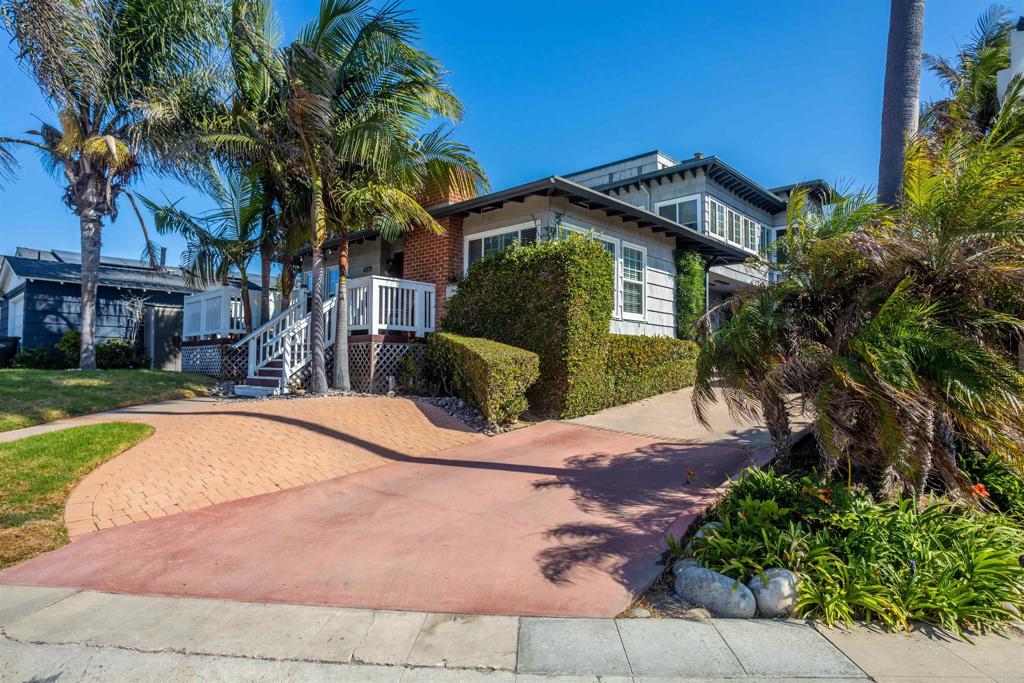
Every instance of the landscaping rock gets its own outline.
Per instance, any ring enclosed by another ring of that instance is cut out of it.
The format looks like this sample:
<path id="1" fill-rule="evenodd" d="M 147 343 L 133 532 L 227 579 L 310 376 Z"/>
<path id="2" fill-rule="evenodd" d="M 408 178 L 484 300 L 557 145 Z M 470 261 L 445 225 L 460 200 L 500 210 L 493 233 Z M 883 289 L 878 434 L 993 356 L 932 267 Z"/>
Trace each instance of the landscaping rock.
<path id="1" fill-rule="evenodd" d="M 653 616 L 651 611 L 645 608 L 641 607 L 636 607 L 631 609 L 624 615 L 628 618 L 649 618 Z"/>
<path id="2" fill-rule="evenodd" d="M 712 617 L 711 613 L 706 609 L 701 607 L 691 607 L 693 608 L 687 609 L 680 613 L 678 618 L 697 620 L 711 619 Z"/>
<path id="3" fill-rule="evenodd" d="M 781 568 L 771 568 L 764 571 L 765 582 L 760 575 L 755 576 L 748 584 L 749 589 L 753 593 L 759 615 L 766 618 L 774 618 L 787 616 L 792 610 L 797 602 L 798 592 L 797 577 L 787 569 Z"/>
<path id="4" fill-rule="evenodd" d="M 672 568 L 673 575 L 676 576 L 685 569 L 692 567 L 701 567 L 700 562 L 694 558 L 683 558 L 675 563 Z"/>
<path id="5" fill-rule="evenodd" d="M 675 578 L 675 590 L 681 599 L 691 605 L 707 609 L 714 618 L 752 618 L 756 610 L 756 602 L 753 594 L 749 588 L 729 577 L 702 567 L 690 567 L 682 570 Z"/>

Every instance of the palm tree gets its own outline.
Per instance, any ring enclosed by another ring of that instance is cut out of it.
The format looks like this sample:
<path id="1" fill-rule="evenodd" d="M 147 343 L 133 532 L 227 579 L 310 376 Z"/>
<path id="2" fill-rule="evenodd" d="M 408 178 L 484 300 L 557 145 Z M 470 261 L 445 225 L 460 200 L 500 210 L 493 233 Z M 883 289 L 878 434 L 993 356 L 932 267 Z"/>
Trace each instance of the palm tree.
<path id="1" fill-rule="evenodd" d="M 465 169 L 470 179 L 483 174 L 463 146 L 450 142 L 440 130 L 416 142 L 416 132 L 425 122 L 438 117 L 454 122 L 461 117 L 461 105 L 446 83 L 440 63 L 413 45 L 417 28 L 395 4 L 373 11 L 369 0 L 324 0 L 319 14 L 287 50 L 288 95 L 287 110 L 289 128 L 296 139 L 293 175 L 303 176 L 308 198 L 313 274 L 311 325 L 311 392 L 324 392 L 327 387 L 324 350 L 323 289 L 323 246 L 330 234 L 340 234 L 339 337 L 335 364 L 336 386 L 347 389 L 345 291 L 349 230 L 374 222 L 379 229 L 399 231 L 418 223 L 434 228 L 438 226 L 412 199 L 430 180 L 442 187 L 469 181 L 455 171 Z"/>
<path id="2" fill-rule="evenodd" d="M 230 170 L 224 173 L 215 170 L 208 175 L 207 191 L 217 204 L 216 208 L 194 216 L 178 208 L 175 202 L 160 204 L 144 197 L 139 198 L 153 214 L 156 228 L 160 234 L 180 234 L 187 240 L 187 249 L 182 255 L 181 263 L 189 286 L 201 287 L 218 282 L 226 282 L 233 269 L 239 273 L 245 330 L 247 334 L 253 330 L 253 318 L 249 293 L 248 269 L 263 243 L 262 220 L 267 199 L 263 193 L 261 184 L 254 174 Z M 261 283 L 262 289 L 269 289 L 269 280 Z"/>
<path id="3" fill-rule="evenodd" d="M 18 47 L 18 60 L 26 67 L 57 113 L 57 121 L 26 132 L 27 137 L 0 137 L 0 168 L 8 173 L 14 169 L 13 145 L 38 149 L 47 168 L 65 179 L 64 201 L 80 220 L 82 263 L 81 369 L 95 369 L 96 300 L 102 221 L 118 217 L 117 200 L 146 165 L 165 167 L 179 140 L 177 125 L 182 112 L 198 106 L 216 95 L 220 76 L 206 62 L 221 22 L 219 4 L 205 0 L 83 0 L 74 3 L 55 0 L 5 0 L 1 8 L 5 25 Z M 147 249 L 154 264 L 151 244 L 146 236 Z"/>
<path id="4" fill-rule="evenodd" d="M 466 147 L 449 139 L 449 133 L 443 129 L 436 129 L 409 144 L 409 138 L 403 135 L 395 139 L 391 153 L 386 156 L 383 164 L 365 165 L 353 177 L 333 185 L 331 198 L 337 220 L 339 279 L 336 303 L 336 326 L 334 349 L 333 388 L 346 391 L 350 389 L 348 366 L 348 330 L 347 311 L 348 237 L 350 229 L 370 229 L 378 231 L 384 239 L 392 240 L 418 226 L 439 232 L 443 229 L 421 206 L 417 197 L 457 190 L 467 195 L 478 183 L 486 185 L 486 178 L 483 171 Z"/>
<path id="5" fill-rule="evenodd" d="M 231 85 L 230 97 L 210 112 L 204 112 L 203 119 L 196 124 L 199 143 L 223 163 L 244 165 L 252 168 L 261 186 L 264 201 L 259 252 L 263 285 L 261 292 L 260 324 L 267 322 L 269 315 L 271 268 L 282 242 L 285 222 L 282 217 L 286 181 L 284 177 L 285 129 L 284 93 L 286 88 L 285 67 L 280 48 L 280 27 L 269 0 L 231 0 L 231 21 L 227 31 L 228 61 L 230 65 Z"/>
<path id="6" fill-rule="evenodd" d="M 923 55 L 923 63 L 949 91 L 949 97 L 928 103 L 924 108 L 923 127 L 932 134 L 943 137 L 951 131 L 972 134 L 980 138 L 989 134 L 997 119 L 1001 106 L 998 94 L 997 73 L 1009 66 L 1011 38 L 1015 26 L 1006 7 L 992 6 L 979 17 L 974 31 L 959 53 L 955 64 L 944 57 L 927 54 Z"/>
<path id="7" fill-rule="evenodd" d="M 921 56 L 924 25 L 924 0 L 891 0 L 883 100 L 878 189 L 879 202 L 890 205 L 897 201 L 902 174 L 904 149 L 907 141 L 918 129 Z"/>
<path id="8" fill-rule="evenodd" d="M 1007 343 L 1024 335 L 1024 246 L 1019 237 L 1024 208 L 1024 155 L 1016 148 L 963 135 L 937 148 L 913 139 L 907 149 L 902 195 L 895 209 L 865 201 L 864 195 L 844 198 L 831 210 L 806 212 L 790 207 L 798 225 L 783 238 L 787 260 L 774 266 L 782 272 L 781 282 L 736 295 L 735 314 L 716 334 L 715 342 L 729 348 L 703 352 L 698 367 L 703 376 L 718 371 L 744 401 L 758 401 L 756 390 L 767 377 L 782 393 L 792 395 L 811 413 L 826 469 L 841 461 L 872 474 L 879 491 L 908 490 L 920 494 L 934 473 L 955 490 L 970 491 L 955 462 L 958 442 L 1021 465 L 1024 457 L 1024 378 Z M 737 371 L 728 360 L 757 352 L 760 336 L 773 340 L 768 359 Z M 695 401 L 709 401 L 713 396 L 695 392 Z M 765 309 L 773 316 L 755 315 Z"/>

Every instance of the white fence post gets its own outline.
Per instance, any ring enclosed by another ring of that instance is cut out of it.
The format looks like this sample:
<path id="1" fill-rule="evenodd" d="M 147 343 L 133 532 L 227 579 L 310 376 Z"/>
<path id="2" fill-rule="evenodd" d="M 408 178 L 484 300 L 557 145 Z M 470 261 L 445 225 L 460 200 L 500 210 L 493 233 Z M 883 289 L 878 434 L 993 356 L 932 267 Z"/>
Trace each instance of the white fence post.
<path id="1" fill-rule="evenodd" d="M 368 334 L 372 335 L 377 334 L 379 315 L 378 306 L 379 308 L 379 283 L 377 278 L 370 276 L 370 285 L 367 290 L 368 302 L 367 300 L 368 328 Z"/>

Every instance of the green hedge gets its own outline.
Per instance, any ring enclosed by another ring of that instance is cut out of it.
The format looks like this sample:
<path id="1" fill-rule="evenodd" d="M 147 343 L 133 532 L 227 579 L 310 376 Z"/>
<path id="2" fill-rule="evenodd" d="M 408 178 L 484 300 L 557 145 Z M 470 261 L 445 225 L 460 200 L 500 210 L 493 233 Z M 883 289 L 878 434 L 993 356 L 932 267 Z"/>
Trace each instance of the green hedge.
<path id="1" fill-rule="evenodd" d="M 694 342 L 670 338 L 617 335 L 609 335 L 609 349 L 606 366 L 607 380 L 606 406 L 615 406 L 686 387 L 693 384 L 698 347 Z"/>
<path id="2" fill-rule="evenodd" d="M 565 240 L 550 241 L 529 247 L 516 246 L 474 264 L 459 285 L 457 294 L 449 301 L 443 329 L 463 335 L 491 339 L 534 352 L 540 358 L 540 378 L 527 393 L 531 408 L 539 413 L 570 417 L 587 414 L 604 407 L 606 389 L 605 366 L 613 301 L 613 262 L 600 243 L 580 235 L 570 234 Z"/>
<path id="3" fill-rule="evenodd" d="M 697 340 L 697 322 L 704 313 L 706 306 L 706 284 L 705 261 L 698 252 L 677 250 L 674 254 L 677 273 L 675 280 L 676 312 L 676 320 L 677 338 L 682 339 Z"/>
<path id="4" fill-rule="evenodd" d="M 428 342 L 428 366 L 432 376 L 443 383 L 456 394 L 477 407 L 489 422 L 496 425 L 506 425 L 528 409 L 526 391 L 539 377 L 539 359 L 535 353 L 487 339 L 466 337 L 450 333 L 440 332 L 431 336 Z"/>

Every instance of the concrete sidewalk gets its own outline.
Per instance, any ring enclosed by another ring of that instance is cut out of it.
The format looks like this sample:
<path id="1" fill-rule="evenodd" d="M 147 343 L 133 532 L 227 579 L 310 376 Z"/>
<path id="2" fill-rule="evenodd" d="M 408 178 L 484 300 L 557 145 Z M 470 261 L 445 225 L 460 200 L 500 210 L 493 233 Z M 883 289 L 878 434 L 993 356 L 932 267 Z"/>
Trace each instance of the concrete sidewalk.
<path id="1" fill-rule="evenodd" d="M 473 616 L 119 595 L 66 589 L 0 586 L 0 681 L 107 680 L 156 681 L 298 681 L 510 683 L 667 683 L 671 681 L 793 681 L 831 683 L 873 680 L 886 683 L 922 681 L 1022 683 L 1021 661 L 1024 637 L 984 636 L 974 646 L 931 632 L 887 634 L 864 628 L 847 631 L 824 630 L 802 622 L 723 620 L 625 620 Z"/>

